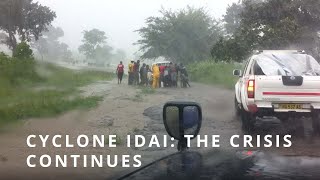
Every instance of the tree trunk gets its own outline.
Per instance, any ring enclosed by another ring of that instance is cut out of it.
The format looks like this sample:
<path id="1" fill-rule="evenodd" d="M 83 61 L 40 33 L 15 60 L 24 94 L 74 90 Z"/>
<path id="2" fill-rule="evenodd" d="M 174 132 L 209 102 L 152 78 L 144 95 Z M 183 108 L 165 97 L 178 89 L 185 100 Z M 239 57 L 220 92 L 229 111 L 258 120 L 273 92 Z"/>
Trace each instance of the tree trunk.
<path id="1" fill-rule="evenodd" d="M 16 49 L 17 45 L 16 37 L 15 39 L 14 33 L 10 32 L 9 33 L 9 42 L 8 43 L 10 44 L 8 44 L 12 51 L 13 53 Z"/>

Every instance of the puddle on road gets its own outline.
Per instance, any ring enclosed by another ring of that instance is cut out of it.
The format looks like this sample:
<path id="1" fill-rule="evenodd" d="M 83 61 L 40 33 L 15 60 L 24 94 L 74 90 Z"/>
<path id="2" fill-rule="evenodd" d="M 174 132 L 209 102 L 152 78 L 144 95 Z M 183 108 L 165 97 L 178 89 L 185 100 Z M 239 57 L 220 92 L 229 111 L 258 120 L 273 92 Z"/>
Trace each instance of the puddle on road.
<path id="1" fill-rule="evenodd" d="M 267 117 L 263 118 L 257 118 L 257 120 L 255 124 L 256 132 L 254 133 L 265 134 L 272 134 L 283 135 L 290 134 L 296 136 L 297 138 L 301 138 L 305 136 L 304 132 L 312 128 L 310 126 L 309 129 L 305 129 L 304 126 L 304 122 L 311 121 L 310 119 L 306 118 L 291 118 L 285 121 L 282 121 L 277 118 L 273 117 Z"/>
<path id="2" fill-rule="evenodd" d="M 85 97 L 92 96 L 102 96 L 107 95 L 109 91 L 113 88 L 113 84 L 108 81 L 99 81 L 92 84 L 79 88 L 79 89 L 82 93 L 80 94 Z"/>
<path id="3" fill-rule="evenodd" d="M 164 105 L 156 105 L 158 106 L 153 106 L 148 108 L 144 110 L 143 115 L 149 117 L 151 120 L 160 121 L 162 122 L 163 106 Z"/>
<path id="4" fill-rule="evenodd" d="M 307 177 L 312 179 L 316 177 L 320 177 L 320 158 L 313 157 L 295 156 L 297 157 L 291 156 L 278 156 L 267 154 L 262 153 L 258 153 L 258 154 L 255 158 L 254 166 L 250 169 L 249 174 L 259 175 L 261 177 L 266 177 L 272 179 L 304 179 Z"/>
<path id="5" fill-rule="evenodd" d="M 94 127 L 102 128 L 109 127 L 113 127 L 114 121 L 115 119 L 112 117 L 107 115 L 105 116 L 104 116 L 92 122 L 90 122 L 90 125 Z"/>
<path id="6" fill-rule="evenodd" d="M 168 135 L 163 124 L 162 117 L 162 106 L 164 105 L 156 105 L 145 109 L 143 113 L 144 117 L 145 124 L 144 128 L 133 133 L 137 135 L 142 135 L 146 138 L 146 142 L 150 142 L 152 135 L 157 135 L 158 141 L 159 139 L 160 144 L 163 144 L 164 139 L 164 135 Z M 148 145 L 141 148 L 135 148 L 135 150 L 142 152 L 143 152 L 145 161 L 155 160 L 155 157 L 161 158 L 159 157 L 170 154 L 176 152 L 176 148 L 162 147 L 162 146 L 159 148 L 154 146 L 152 147 L 148 147 Z M 134 142 L 133 138 L 130 142 Z M 134 147 L 133 145 L 130 147 Z M 166 140 L 169 141 L 169 139 Z"/>

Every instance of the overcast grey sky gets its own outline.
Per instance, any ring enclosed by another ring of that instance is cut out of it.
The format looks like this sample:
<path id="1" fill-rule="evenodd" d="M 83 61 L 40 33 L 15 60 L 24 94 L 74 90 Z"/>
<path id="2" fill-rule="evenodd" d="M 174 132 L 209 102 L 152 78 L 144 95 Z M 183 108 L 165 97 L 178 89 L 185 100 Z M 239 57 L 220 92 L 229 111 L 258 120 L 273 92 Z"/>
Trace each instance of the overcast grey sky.
<path id="1" fill-rule="evenodd" d="M 214 18 L 221 18 L 225 12 L 228 5 L 234 2 L 238 2 L 238 0 L 37 0 L 43 5 L 48 6 L 57 13 L 57 17 L 52 25 L 62 27 L 65 32 L 65 37 L 61 40 L 67 43 L 71 48 L 72 50 L 76 50 L 81 42 L 82 34 L 83 30 L 88 30 L 95 28 L 105 31 L 108 37 L 108 43 L 115 48 L 120 48 L 131 54 L 138 50 L 138 48 L 131 44 L 135 42 L 139 39 L 139 35 L 133 31 L 138 29 L 143 26 L 146 18 L 150 16 L 155 16 L 159 15 L 159 10 L 163 7 L 166 9 L 180 9 L 185 7 L 188 5 L 195 7 L 205 7 Z"/>

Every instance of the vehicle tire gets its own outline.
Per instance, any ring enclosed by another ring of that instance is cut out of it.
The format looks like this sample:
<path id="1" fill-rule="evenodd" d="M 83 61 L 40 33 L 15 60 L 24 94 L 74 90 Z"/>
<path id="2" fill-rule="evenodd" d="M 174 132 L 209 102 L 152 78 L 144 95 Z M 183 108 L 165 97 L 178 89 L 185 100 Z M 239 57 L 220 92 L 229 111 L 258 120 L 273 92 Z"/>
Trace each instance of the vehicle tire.
<path id="1" fill-rule="evenodd" d="M 313 134 L 316 135 L 320 135 L 320 111 L 317 111 L 313 113 L 312 116 L 312 120 Z"/>
<path id="2" fill-rule="evenodd" d="M 236 116 L 239 117 L 241 113 L 241 110 L 238 102 L 236 98 L 236 96 L 234 99 L 235 113 Z"/>
<path id="3" fill-rule="evenodd" d="M 256 117 L 251 113 L 244 111 L 246 110 L 241 110 L 241 114 L 242 128 L 243 129 L 245 133 L 253 133 L 255 128 L 255 123 Z"/>

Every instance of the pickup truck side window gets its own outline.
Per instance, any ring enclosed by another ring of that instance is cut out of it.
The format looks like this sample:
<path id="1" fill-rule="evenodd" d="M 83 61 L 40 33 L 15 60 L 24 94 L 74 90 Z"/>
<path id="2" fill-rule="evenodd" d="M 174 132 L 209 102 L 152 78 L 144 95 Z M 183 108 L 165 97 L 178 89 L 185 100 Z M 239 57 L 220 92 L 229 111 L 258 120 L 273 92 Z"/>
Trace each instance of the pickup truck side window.
<path id="1" fill-rule="evenodd" d="M 265 75 L 263 71 L 262 70 L 262 69 L 258 63 L 256 62 L 255 62 L 253 67 L 254 75 Z"/>
<path id="2" fill-rule="evenodd" d="M 243 72 L 243 76 L 245 76 L 247 72 L 248 64 L 249 66 L 250 59 L 248 59 L 245 64 L 245 67 Z"/>

